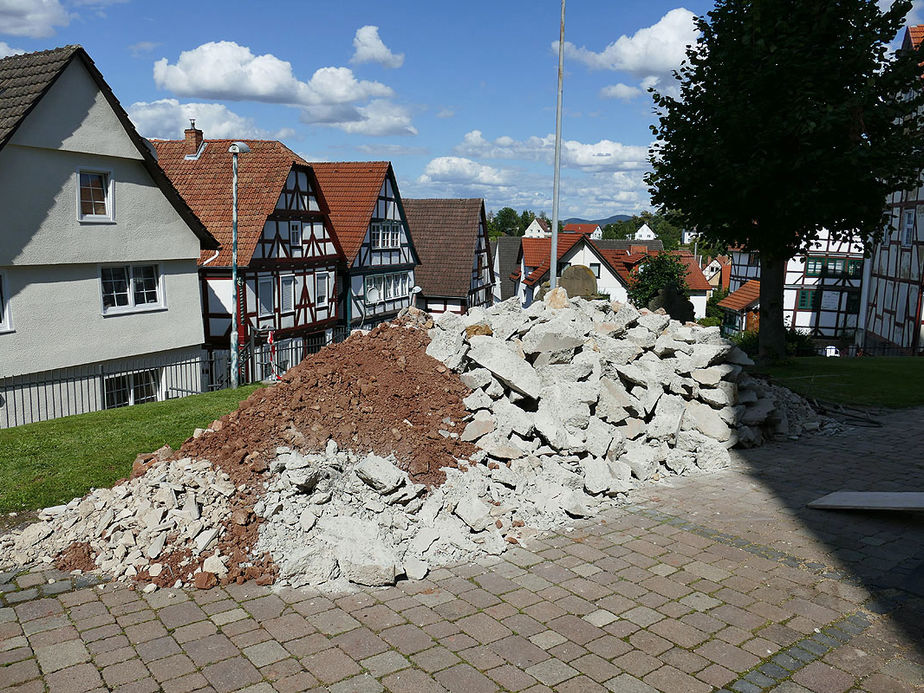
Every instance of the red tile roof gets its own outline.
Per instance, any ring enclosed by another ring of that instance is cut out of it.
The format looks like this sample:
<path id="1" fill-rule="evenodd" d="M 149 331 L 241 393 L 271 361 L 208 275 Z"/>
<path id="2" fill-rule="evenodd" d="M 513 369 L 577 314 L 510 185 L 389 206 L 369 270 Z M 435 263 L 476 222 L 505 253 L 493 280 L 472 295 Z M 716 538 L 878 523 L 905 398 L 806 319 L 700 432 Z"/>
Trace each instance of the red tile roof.
<path id="1" fill-rule="evenodd" d="M 534 268 L 523 281 L 527 284 L 533 285 L 542 279 L 549 272 L 551 261 L 551 238 L 522 238 L 522 249 L 525 267 Z M 558 236 L 557 255 L 559 260 L 585 237 L 580 234 L 571 234 Z"/>
<path id="2" fill-rule="evenodd" d="M 186 140 L 151 140 L 157 152 L 159 163 L 192 210 L 221 245 L 218 256 L 209 261 L 210 266 L 226 267 L 231 265 L 232 248 L 232 155 L 227 151 L 233 139 L 208 139 L 198 159 L 185 159 L 187 148 Z M 269 140 L 242 140 L 251 148 L 250 153 L 239 155 L 238 184 L 238 264 L 247 267 L 262 232 L 267 216 L 272 213 L 293 164 L 309 165 L 280 142 Z M 213 252 L 202 252 L 200 265 L 212 257 Z M 323 198 L 319 195 L 319 203 L 324 210 Z"/>
<path id="3" fill-rule="evenodd" d="M 421 263 L 415 269 L 415 279 L 424 296 L 455 297 L 467 298 L 471 287 L 472 271 L 480 223 L 484 221 L 484 204 L 482 198 L 472 199 L 403 199 L 403 205 L 407 220 Z M 493 276 L 493 264 L 489 244 L 488 253 L 488 264 Z"/>
<path id="4" fill-rule="evenodd" d="M 599 225 L 592 223 L 572 223 L 564 225 L 563 232 L 568 233 L 576 233 L 588 235 L 594 233 L 597 229 Z"/>
<path id="5" fill-rule="evenodd" d="M 381 188 L 391 170 L 390 162 L 319 162 L 312 165 L 329 208 L 331 222 L 342 247 L 348 266 L 351 265 L 361 247 L 369 226 Z"/>
<path id="6" fill-rule="evenodd" d="M 908 37 L 910 38 L 911 46 L 916 49 L 924 39 L 924 25 L 914 25 L 907 28 Z"/>
<path id="7" fill-rule="evenodd" d="M 719 302 L 718 306 L 734 311 L 741 311 L 746 309 L 759 301 L 760 295 L 760 280 L 749 280 L 737 290 Z"/>
<path id="8" fill-rule="evenodd" d="M 687 251 L 660 251 L 654 250 L 643 253 L 633 251 L 604 249 L 594 246 L 598 252 L 624 281 L 628 283 L 630 279 L 632 271 L 648 257 L 657 255 L 661 253 L 666 253 L 677 256 L 686 267 L 686 280 L 688 289 L 694 291 L 709 291 L 713 288 L 706 279 L 694 256 Z M 589 242 L 594 245 L 593 241 Z"/>

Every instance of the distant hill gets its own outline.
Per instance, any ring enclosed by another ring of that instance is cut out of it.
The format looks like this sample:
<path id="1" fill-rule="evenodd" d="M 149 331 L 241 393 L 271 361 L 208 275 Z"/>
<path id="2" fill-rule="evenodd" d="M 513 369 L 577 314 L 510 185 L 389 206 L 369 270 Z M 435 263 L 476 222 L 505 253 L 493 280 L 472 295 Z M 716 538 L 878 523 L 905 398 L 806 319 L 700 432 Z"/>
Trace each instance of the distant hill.
<path id="1" fill-rule="evenodd" d="M 593 223 L 603 227 L 607 224 L 619 222 L 628 220 L 632 218 L 630 215 L 614 215 L 604 219 L 594 220 L 589 220 L 581 218 L 571 218 L 563 220 L 565 224 L 578 223 Z"/>

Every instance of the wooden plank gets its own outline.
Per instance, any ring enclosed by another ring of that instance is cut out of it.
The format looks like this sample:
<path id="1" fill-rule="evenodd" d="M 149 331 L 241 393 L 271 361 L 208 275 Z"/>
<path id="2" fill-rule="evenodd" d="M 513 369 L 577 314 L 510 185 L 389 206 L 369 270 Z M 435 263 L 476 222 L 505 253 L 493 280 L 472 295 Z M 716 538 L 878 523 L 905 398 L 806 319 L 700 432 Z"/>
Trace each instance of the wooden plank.
<path id="1" fill-rule="evenodd" d="M 924 511 L 924 492 L 869 492 L 837 491 L 829 494 L 809 503 L 808 507 L 816 509 L 869 510 L 883 510 Z"/>

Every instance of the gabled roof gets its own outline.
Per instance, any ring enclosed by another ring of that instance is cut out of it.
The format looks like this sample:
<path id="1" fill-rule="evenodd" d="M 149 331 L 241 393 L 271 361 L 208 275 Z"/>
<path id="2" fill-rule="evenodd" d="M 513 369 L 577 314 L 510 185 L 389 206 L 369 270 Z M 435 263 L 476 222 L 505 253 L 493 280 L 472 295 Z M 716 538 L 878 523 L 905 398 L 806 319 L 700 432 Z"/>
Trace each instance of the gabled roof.
<path id="1" fill-rule="evenodd" d="M 534 220 L 540 227 L 544 232 L 550 232 L 551 228 L 550 226 L 550 222 L 545 219 L 538 217 L 534 218 Z"/>
<path id="2" fill-rule="evenodd" d="M 564 225 L 563 232 L 568 233 L 576 233 L 589 235 L 595 232 L 599 228 L 599 225 L 594 223 L 572 223 Z"/>
<path id="3" fill-rule="evenodd" d="M 142 157 L 143 165 L 176 211 L 198 238 L 203 249 L 213 249 L 217 247 L 217 243 L 194 214 L 165 175 L 143 139 L 137 131 L 92 60 L 83 48 L 77 44 L 50 50 L 16 55 L 0 59 L 0 150 L 8 143 L 18 128 L 53 85 L 71 62 L 76 59 L 81 61 L 98 87 Z"/>
<path id="4" fill-rule="evenodd" d="M 187 145 L 186 140 L 152 140 L 161 166 L 192 209 L 221 245 L 218 256 L 210 260 L 212 253 L 203 254 L 199 264 L 206 262 L 213 267 L 231 266 L 232 252 L 232 155 L 227 151 L 233 141 L 244 141 L 252 151 L 238 156 L 238 265 L 249 265 L 267 218 L 273 211 L 293 163 L 308 167 L 306 162 L 280 142 L 271 140 L 206 139 L 197 159 L 186 159 Z M 324 197 L 314 185 L 319 205 L 325 212 Z"/>
<path id="5" fill-rule="evenodd" d="M 660 239 L 644 240 L 620 239 L 597 239 L 592 242 L 598 249 L 621 250 L 631 251 L 634 248 L 645 248 L 647 252 L 663 250 L 663 243 Z"/>
<path id="6" fill-rule="evenodd" d="M 718 305 L 723 308 L 737 312 L 744 310 L 752 306 L 759 301 L 760 295 L 760 280 L 749 280 L 737 290 L 719 302 Z"/>
<path id="7" fill-rule="evenodd" d="M 382 185 L 391 171 L 391 163 L 382 161 L 374 162 L 317 162 L 312 165 L 328 205 L 331 222 L 342 247 L 348 266 L 352 264 L 366 235 Z"/>
<path id="8" fill-rule="evenodd" d="M 484 219 L 484 204 L 482 198 L 472 199 L 404 199 L 403 204 L 408 225 L 413 236 L 420 263 L 415 269 L 415 279 L 425 297 L 440 297 L 467 298 L 471 287 L 473 262 L 480 225 Z M 488 245 L 488 258 L 492 257 Z M 489 268 L 493 277 L 493 265 Z"/>
<path id="9" fill-rule="evenodd" d="M 551 238 L 524 238 L 522 240 L 522 252 L 526 269 L 533 268 L 523 280 L 526 285 L 533 285 L 540 282 L 550 270 L 551 260 Z M 558 238 L 557 251 L 557 259 L 559 260 L 577 244 L 586 238 L 583 234 L 560 234 Z"/>
<path id="10" fill-rule="evenodd" d="M 903 48 L 918 48 L 924 38 L 924 25 L 915 25 L 907 27 L 905 37 L 903 43 Z"/>
<path id="11" fill-rule="evenodd" d="M 499 236 L 493 240 L 497 261 L 498 273 L 496 280 L 500 282 L 501 294 L 501 301 L 512 297 L 515 293 L 515 283 L 511 275 L 519 272 L 517 263 L 521 245 L 521 238 L 514 236 Z"/>

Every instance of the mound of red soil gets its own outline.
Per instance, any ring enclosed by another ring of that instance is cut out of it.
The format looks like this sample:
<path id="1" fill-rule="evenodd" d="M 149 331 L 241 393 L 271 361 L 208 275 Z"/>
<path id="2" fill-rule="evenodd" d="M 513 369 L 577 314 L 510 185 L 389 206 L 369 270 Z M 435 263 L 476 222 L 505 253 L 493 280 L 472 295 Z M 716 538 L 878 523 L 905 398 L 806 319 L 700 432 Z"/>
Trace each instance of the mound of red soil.
<path id="1" fill-rule="evenodd" d="M 262 481 L 278 446 L 287 446 L 304 452 L 323 451 L 330 439 L 358 453 L 372 452 L 385 456 L 393 453 L 414 482 L 437 486 L 445 480 L 444 467 L 457 467 L 457 459 L 474 453 L 474 446 L 443 435 L 440 431 L 461 433 L 466 410 L 462 400 L 469 392 L 457 375 L 425 353 L 429 340 L 426 331 L 390 323 L 323 349 L 286 373 L 281 383 L 256 391 L 234 411 L 212 425 L 212 430 L 188 440 L 174 456 L 207 459 L 228 474 L 239 489 L 231 499 L 232 514 L 216 550 L 229 558 L 229 572 L 222 584 L 252 579 L 263 585 L 273 582 L 278 572 L 269 554 L 251 560 L 249 550 L 257 541 L 260 520 L 251 510 L 263 491 Z M 196 564 L 179 567 L 179 563 L 190 555 L 184 551 L 161 558 L 166 568 L 156 579 L 142 572 L 137 579 L 165 586 L 195 570 Z M 137 472 L 142 473 L 158 458 L 152 454 L 139 461 Z M 214 584 L 211 578 L 201 577 L 195 585 L 205 587 Z"/>
<path id="2" fill-rule="evenodd" d="M 65 572 L 69 572 L 73 570 L 90 571 L 96 568 L 95 561 L 95 553 L 87 542 L 74 542 L 63 551 L 56 559 L 55 564 L 57 569 Z"/>
<path id="3" fill-rule="evenodd" d="M 385 324 L 364 335 L 354 335 L 341 344 L 329 346 L 287 372 L 282 383 L 255 391 L 238 409 L 217 422 L 217 430 L 185 442 L 178 455 L 208 459 L 228 473 L 236 484 L 252 482 L 253 475 L 264 472 L 278 445 L 285 445 L 304 451 L 323 450 L 329 438 L 359 453 L 395 454 L 399 465 L 404 467 L 413 481 L 430 485 L 439 484 L 445 479 L 444 468 L 457 466 L 456 459 L 474 453 L 474 446 L 442 435 L 439 431 L 461 432 L 466 410 L 462 400 L 469 392 L 458 376 L 424 352 L 429 341 L 426 331 L 393 324 Z"/>

